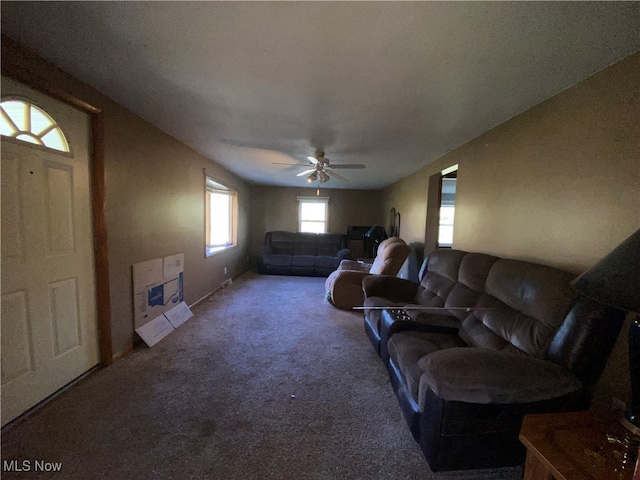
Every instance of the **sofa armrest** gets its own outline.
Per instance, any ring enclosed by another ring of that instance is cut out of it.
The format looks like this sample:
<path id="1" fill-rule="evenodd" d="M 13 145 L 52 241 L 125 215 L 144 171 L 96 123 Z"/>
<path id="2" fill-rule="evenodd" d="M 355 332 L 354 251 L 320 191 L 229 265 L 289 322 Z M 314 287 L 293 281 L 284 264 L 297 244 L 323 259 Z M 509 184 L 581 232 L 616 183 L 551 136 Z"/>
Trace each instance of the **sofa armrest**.
<path id="1" fill-rule="evenodd" d="M 257 250 L 256 255 L 265 256 L 269 255 L 273 253 L 273 249 L 269 246 L 267 245 L 263 245 Z"/>
<path id="2" fill-rule="evenodd" d="M 363 279 L 362 286 L 366 297 L 380 297 L 388 299 L 397 304 L 407 304 L 413 302 L 420 287 L 418 283 L 413 282 L 409 280 L 387 275 L 372 275 Z"/>
<path id="3" fill-rule="evenodd" d="M 336 255 L 338 259 L 342 260 L 351 258 L 351 253 L 350 249 L 346 248 L 339 250 Z"/>
<path id="4" fill-rule="evenodd" d="M 272 248 L 266 245 L 263 245 L 254 253 L 253 258 L 254 265 L 258 273 L 262 273 L 262 274 L 266 273 L 266 257 L 272 253 Z"/>
<path id="5" fill-rule="evenodd" d="M 555 363 L 523 355 L 507 354 L 487 349 L 468 347 L 461 347 L 441 350 L 425 356 L 417 362 L 423 373 L 420 379 L 419 396 L 419 405 L 423 408 L 427 389 L 431 389 L 437 396 L 445 400 L 481 404 L 516 404 L 536 402 L 560 397 L 580 390 L 583 386 L 579 379 L 567 369 Z"/>
<path id="6" fill-rule="evenodd" d="M 392 307 L 382 310 L 380 326 L 381 337 L 386 341 L 392 334 L 404 331 L 417 331 L 425 333 L 434 333 L 452 335 L 458 335 L 460 322 L 457 318 L 450 315 L 414 315 L 420 310 L 403 310 L 402 307 Z"/>
<path id="7" fill-rule="evenodd" d="M 325 282 L 325 289 L 328 293 L 327 299 L 335 306 L 344 309 L 350 309 L 356 306 L 363 306 L 364 296 L 362 288 L 362 282 L 363 278 L 369 275 L 367 272 L 347 270 L 336 270 L 329 276 Z"/>

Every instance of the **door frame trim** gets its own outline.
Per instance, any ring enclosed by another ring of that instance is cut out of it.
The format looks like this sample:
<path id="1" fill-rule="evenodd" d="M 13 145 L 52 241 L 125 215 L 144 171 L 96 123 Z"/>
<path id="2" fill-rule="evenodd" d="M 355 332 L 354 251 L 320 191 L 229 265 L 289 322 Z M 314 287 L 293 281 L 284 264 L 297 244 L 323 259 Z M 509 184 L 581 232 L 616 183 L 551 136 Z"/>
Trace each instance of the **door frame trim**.
<path id="1" fill-rule="evenodd" d="M 102 110 L 52 83 L 46 78 L 30 67 L 31 63 L 24 60 L 24 54 L 39 57 L 2 33 L 1 39 L 2 59 L 1 70 L 2 74 L 84 112 L 89 115 L 91 132 L 89 161 L 94 252 L 96 308 L 100 364 L 106 366 L 113 363 L 113 346 L 112 339 L 108 247 L 105 201 L 106 197 L 104 155 L 104 116 Z"/>

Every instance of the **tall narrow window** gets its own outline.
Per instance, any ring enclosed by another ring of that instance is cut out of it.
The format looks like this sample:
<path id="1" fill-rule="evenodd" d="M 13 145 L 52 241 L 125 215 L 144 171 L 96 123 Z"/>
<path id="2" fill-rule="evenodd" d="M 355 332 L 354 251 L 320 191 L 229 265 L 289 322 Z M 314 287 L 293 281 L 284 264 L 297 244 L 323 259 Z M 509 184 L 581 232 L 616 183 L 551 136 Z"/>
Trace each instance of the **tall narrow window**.
<path id="1" fill-rule="evenodd" d="M 438 239 L 438 247 L 452 247 L 453 241 L 453 233 L 455 210 L 455 203 L 457 179 L 457 164 L 454 169 L 447 169 L 442 172 L 440 200 Z"/>
<path id="2" fill-rule="evenodd" d="M 325 233 L 328 231 L 328 207 L 329 197 L 298 197 L 298 232 Z"/>
<path id="3" fill-rule="evenodd" d="M 211 177 L 206 177 L 206 204 L 205 208 L 206 218 L 206 257 L 215 253 L 234 246 L 236 242 L 235 220 L 236 214 L 236 192 L 222 184 L 215 181 Z"/>
<path id="4" fill-rule="evenodd" d="M 5 100 L 0 103 L 0 134 L 7 137 L 65 152 L 69 152 L 69 148 L 68 143 L 62 131 L 54 120 L 44 111 L 38 107 L 32 104 L 22 100 Z"/>

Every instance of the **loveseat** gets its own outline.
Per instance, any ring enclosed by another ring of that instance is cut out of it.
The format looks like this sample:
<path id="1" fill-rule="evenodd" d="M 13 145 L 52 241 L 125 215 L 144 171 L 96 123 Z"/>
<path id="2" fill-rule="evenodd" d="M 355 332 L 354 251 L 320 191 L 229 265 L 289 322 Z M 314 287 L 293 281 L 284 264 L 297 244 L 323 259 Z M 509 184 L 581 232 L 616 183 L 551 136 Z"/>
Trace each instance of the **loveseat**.
<path id="1" fill-rule="evenodd" d="M 592 390 L 604 367 L 624 319 L 624 312 L 604 306 L 578 295 L 570 286 L 572 274 L 543 265 L 444 248 L 430 254 L 423 265 L 420 284 L 395 277 L 370 276 L 363 280 L 366 331 L 375 349 L 386 363 L 393 387 L 406 420 L 433 471 L 494 467 L 521 464 L 524 458 L 524 449 L 517 439 L 524 414 L 586 409 L 590 403 Z"/>
<path id="2" fill-rule="evenodd" d="M 327 298 L 330 303 L 338 308 L 347 309 L 363 305 L 364 295 L 362 288 L 362 280 L 369 275 L 396 275 L 409 255 L 411 248 L 400 237 L 390 237 L 380 243 L 373 263 L 366 263 L 354 260 L 342 260 L 337 270 L 331 273 L 325 282 L 325 289 L 327 293 Z"/>
<path id="3" fill-rule="evenodd" d="M 350 250 L 346 248 L 347 242 L 346 235 L 334 233 L 319 234 L 315 233 L 280 231 L 266 232 L 264 244 L 254 256 L 254 264 L 258 273 L 265 274 L 311 276 L 326 277 L 337 268 L 342 260 L 350 258 Z"/>

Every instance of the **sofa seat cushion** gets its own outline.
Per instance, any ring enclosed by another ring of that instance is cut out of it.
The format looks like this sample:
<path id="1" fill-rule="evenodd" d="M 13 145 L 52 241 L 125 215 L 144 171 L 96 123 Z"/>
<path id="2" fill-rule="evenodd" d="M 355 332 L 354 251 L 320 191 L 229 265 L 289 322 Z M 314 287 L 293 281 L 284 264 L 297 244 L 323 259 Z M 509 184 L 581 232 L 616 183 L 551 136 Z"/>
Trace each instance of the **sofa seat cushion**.
<path id="1" fill-rule="evenodd" d="M 337 269 L 341 260 L 337 257 L 325 256 L 316 256 L 314 260 L 315 260 L 315 267 L 317 272 L 327 272 L 324 274 L 328 276 L 328 275 Z"/>
<path id="2" fill-rule="evenodd" d="M 418 403 L 423 408 L 427 389 L 431 389 L 437 396 L 445 400 L 484 404 L 510 404 L 538 402 L 564 396 L 582 389 L 582 384 L 578 378 L 567 369 L 552 362 L 525 355 L 508 354 L 480 348 L 468 347 L 443 349 L 418 359 L 417 366 L 422 373 L 419 383 Z M 415 381 L 415 372 L 411 372 L 411 381 Z M 429 342 L 423 342 L 428 345 L 422 348 L 430 348 Z"/>
<path id="3" fill-rule="evenodd" d="M 271 254 L 266 257 L 267 261 L 268 261 L 268 265 L 276 267 L 291 267 L 292 258 L 294 258 L 290 255 L 284 254 Z"/>
<path id="4" fill-rule="evenodd" d="M 465 346 L 458 336 L 435 333 L 429 333 L 414 331 L 403 331 L 395 334 L 391 336 L 387 344 L 387 349 L 390 357 L 403 377 L 404 382 L 413 396 L 415 401 L 418 402 L 418 389 L 421 377 L 424 372 L 421 368 L 419 363 L 420 359 L 439 350 Z"/>
<path id="5" fill-rule="evenodd" d="M 314 275 L 315 271 L 315 257 L 312 255 L 296 255 L 292 257 L 291 264 L 291 273 L 294 275 L 306 276 L 310 276 Z"/>
<path id="6" fill-rule="evenodd" d="M 315 256 L 311 255 L 294 255 L 291 260 L 291 265 L 298 267 L 315 267 Z"/>
<path id="7" fill-rule="evenodd" d="M 369 273 L 372 265 L 371 263 L 366 263 L 362 261 L 347 259 L 341 261 L 337 271 L 345 270 L 352 271 L 357 271 Z"/>

